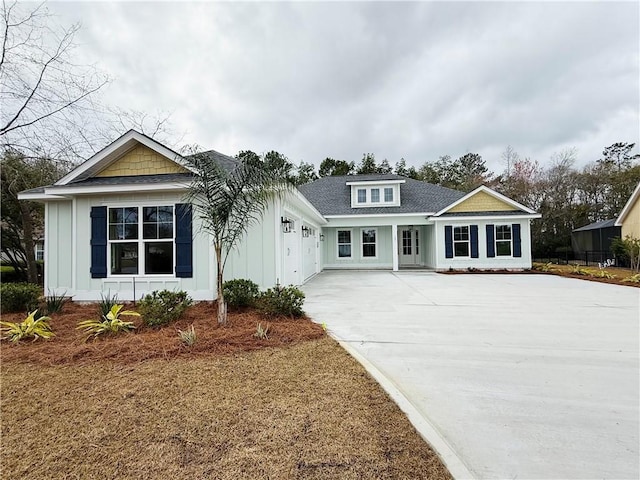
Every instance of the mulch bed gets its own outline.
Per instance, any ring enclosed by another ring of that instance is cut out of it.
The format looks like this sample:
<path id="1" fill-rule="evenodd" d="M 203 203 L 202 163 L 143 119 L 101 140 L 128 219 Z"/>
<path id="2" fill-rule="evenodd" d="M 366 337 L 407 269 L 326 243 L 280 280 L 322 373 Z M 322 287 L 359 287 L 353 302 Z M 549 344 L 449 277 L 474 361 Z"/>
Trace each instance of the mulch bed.
<path id="1" fill-rule="evenodd" d="M 569 278 L 573 278 L 582 280 L 626 286 L 640 288 L 640 283 L 625 282 L 620 278 L 611 278 L 597 277 L 572 273 L 570 271 L 560 270 L 550 271 L 546 272 L 534 269 L 526 270 L 508 270 L 504 269 L 496 270 L 484 270 L 475 269 L 471 270 L 460 270 L 440 271 L 437 273 L 449 275 L 472 274 L 496 274 L 501 275 L 505 274 L 514 275 L 514 274 L 521 275 L 527 274 L 544 275 L 554 275 Z"/>
<path id="2" fill-rule="evenodd" d="M 97 318 L 97 304 L 82 304 L 71 302 L 65 305 L 62 312 L 51 315 L 51 326 L 56 336 L 52 340 L 25 341 L 15 345 L 0 341 L 2 362 L 28 362 L 46 365 L 87 364 L 103 360 L 112 361 L 123 364 L 129 364 L 155 358 L 172 358 L 177 357 L 190 358 L 232 354 L 236 352 L 286 346 L 322 337 L 325 333 L 322 327 L 306 318 L 267 318 L 254 310 L 229 311 L 227 325 L 219 326 L 216 319 L 216 302 L 201 302 L 189 307 L 181 319 L 167 326 L 156 328 L 145 326 L 140 317 L 121 317 L 127 321 L 133 321 L 137 328 L 134 332 L 106 336 L 93 340 L 86 340 L 87 334 L 76 328 L 78 321 Z M 178 336 L 178 330 L 187 330 L 193 325 L 197 335 L 197 342 L 191 346 L 185 345 Z M 20 313 L 2 314 L 2 320 L 12 322 L 22 321 L 26 315 Z M 268 328 L 268 339 L 259 339 L 254 336 L 258 324 Z M 128 304 L 125 309 L 135 310 L 135 306 Z"/>

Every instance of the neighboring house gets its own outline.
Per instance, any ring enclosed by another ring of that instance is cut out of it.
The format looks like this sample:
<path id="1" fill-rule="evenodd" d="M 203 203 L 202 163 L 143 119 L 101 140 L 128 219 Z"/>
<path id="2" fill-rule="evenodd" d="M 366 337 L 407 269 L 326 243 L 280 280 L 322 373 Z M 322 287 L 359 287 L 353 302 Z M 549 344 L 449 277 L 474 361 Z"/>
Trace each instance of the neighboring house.
<path id="1" fill-rule="evenodd" d="M 622 238 L 629 236 L 636 238 L 640 238 L 640 183 L 639 183 L 616 220 L 615 225 L 621 227 Z"/>
<path id="2" fill-rule="evenodd" d="M 324 268 L 379 268 L 395 270 L 414 267 L 434 269 L 525 269 L 531 266 L 530 220 L 540 215 L 484 186 L 467 194 L 394 175 L 356 175 L 341 177 L 326 177 L 301 187 L 271 205 L 258 225 L 253 226 L 230 258 L 225 269 L 225 279 L 250 278 L 264 288 L 277 284 L 301 284 Z M 183 157 L 152 139 L 134 131 L 129 131 L 54 184 L 22 192 L 18 198 L 45 202 L 45 289 L 74 296 L 74 300 L 98 300 L 102 293 L 118 294 L 121 299 L 139 298 L 144 293 L 159 289 L 183 289 L 197 300 L 214 298 L 216 281 L 215 260 L 211 239 L 200 227 L 200 218 L 184 198 L 193 173 Z M 239 160 L 210 150 L 209 154 L 224 168 L 233 169 Z"/>
<path id="3" fill-rule="evenodd" d="M 590 255 L 592 260 L 601 262 L 612 256 L 611 251 L 612 240 L 617 237 L 621 237 L 621 227 L 615 225 L 617 219 L 608 220 L 597 222 L 578 228 L 572 231 L 571 239 L 573 252 L 580 258 L 587 259 Z"/>

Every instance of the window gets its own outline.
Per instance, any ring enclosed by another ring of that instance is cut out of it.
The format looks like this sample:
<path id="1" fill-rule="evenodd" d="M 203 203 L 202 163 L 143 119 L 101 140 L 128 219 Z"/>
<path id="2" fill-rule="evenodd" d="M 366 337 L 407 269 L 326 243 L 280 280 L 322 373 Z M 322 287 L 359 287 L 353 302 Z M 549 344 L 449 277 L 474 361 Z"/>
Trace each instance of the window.
<path id="1" fill-rule="evenodd" d="M 498 256 L 512 256 L 512 238 L 511 225 L 496 225 L 495 230 L 496 254 Z"/>
<path id="2" fill-rule="evenodd" d="M 377 233 L 376 229 L 362 229 L 362 258 L 376 258 L 376 241 Z"/>
<path id="3" fill-rule="evenodd" d="M 379 203 L 380 201 L 380 189 L 378 188 L 372 188 L 371 191 L 371 202 L 374 203 Z"/>
<path id="4" fill-rule="evenodd" d="M 140 220 L 140 207 L 127 207 L 109 208 L 108 220 L 111 266 L 111 275 L 164 274 L 172 274 L 174 265 L 174 206 L 150 206 L 141 208 L 143 216 Z"/>
<path id="5" fill-rule="evenodd" d="M 366 193 L 366 189 L 358 189 L 357 192 L 357 197 L 358 203 L 366 203 L 366 197 L 367 199 Z"/>
<path id="6" fill-rule="evenodd" d="M 351 230 L 338 230 L 337 234 L 338 248 L 338 258 L 351 258 Z"/>
<path id="7" fill-rule="evenodd" d="M 402 230 L 402 254 L 405 255 L 412 255 L 412 245 L 411 230 Z"/>
<path id="8" fill-rule="evenodd" d="M 393 188 L 389 187 L 385 187 L 387 188 L 384 188 L 384 201 L 387 202 L 392 202 L 394 201 Z"/>
<path id="9" fill-rule="evenodd" d="M 453 243 L 454 257 L 469 257 L 470 247 L 469 226 L 459 226 L 453 228 Z"/>
<path id="10" fill-rule="evenodd" d="M 38 261 L 44 261 L 44 242 L 42 241 L 37 241 L 35 245 L 35 260 Z"/>

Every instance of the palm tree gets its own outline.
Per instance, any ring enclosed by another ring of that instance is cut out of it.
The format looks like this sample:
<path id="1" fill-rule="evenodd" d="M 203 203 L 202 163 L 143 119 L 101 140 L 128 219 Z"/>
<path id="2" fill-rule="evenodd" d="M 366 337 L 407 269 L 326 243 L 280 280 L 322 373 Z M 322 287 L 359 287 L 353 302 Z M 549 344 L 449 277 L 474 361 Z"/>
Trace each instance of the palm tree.
<path id="1" fill-rule="evenodd" d="M 218 306 L 217 319 L 219 324 L 225 324 L 227 319 L 223 288 L 224 269 L 230 252 L 244 236 L 250 227 L 259 222 L 267 208 L 273 200 L 282 196 L 291 189 L 291 184 L 276 170 L 266 168 L 265 163 L 256 155 L 242 155 L 234 167 L 225 168 L 207 151 L 186 157 L 190 165 L 197 173 L 188 187 L 187 200 L 193 205 L 201 221 L 201 228 L 212 236 L 217 266 L 217 302 Z"/>

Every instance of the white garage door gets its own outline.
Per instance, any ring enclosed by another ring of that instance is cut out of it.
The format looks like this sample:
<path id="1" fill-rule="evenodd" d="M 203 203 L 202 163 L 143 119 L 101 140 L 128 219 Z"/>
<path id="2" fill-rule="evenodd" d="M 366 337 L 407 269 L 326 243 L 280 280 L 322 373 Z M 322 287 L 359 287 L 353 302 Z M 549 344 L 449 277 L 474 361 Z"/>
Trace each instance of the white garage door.
<path id="1" fill-rule="evenodd" d="M 283 285 L 297 285 L 301 282 L 298 273 L 300 269 L 299 240 L 300 233 L 295 231 L 283 234 L 284 239 L 283 243 L 284 253 L 283 251 L 284 260 Z"/>

